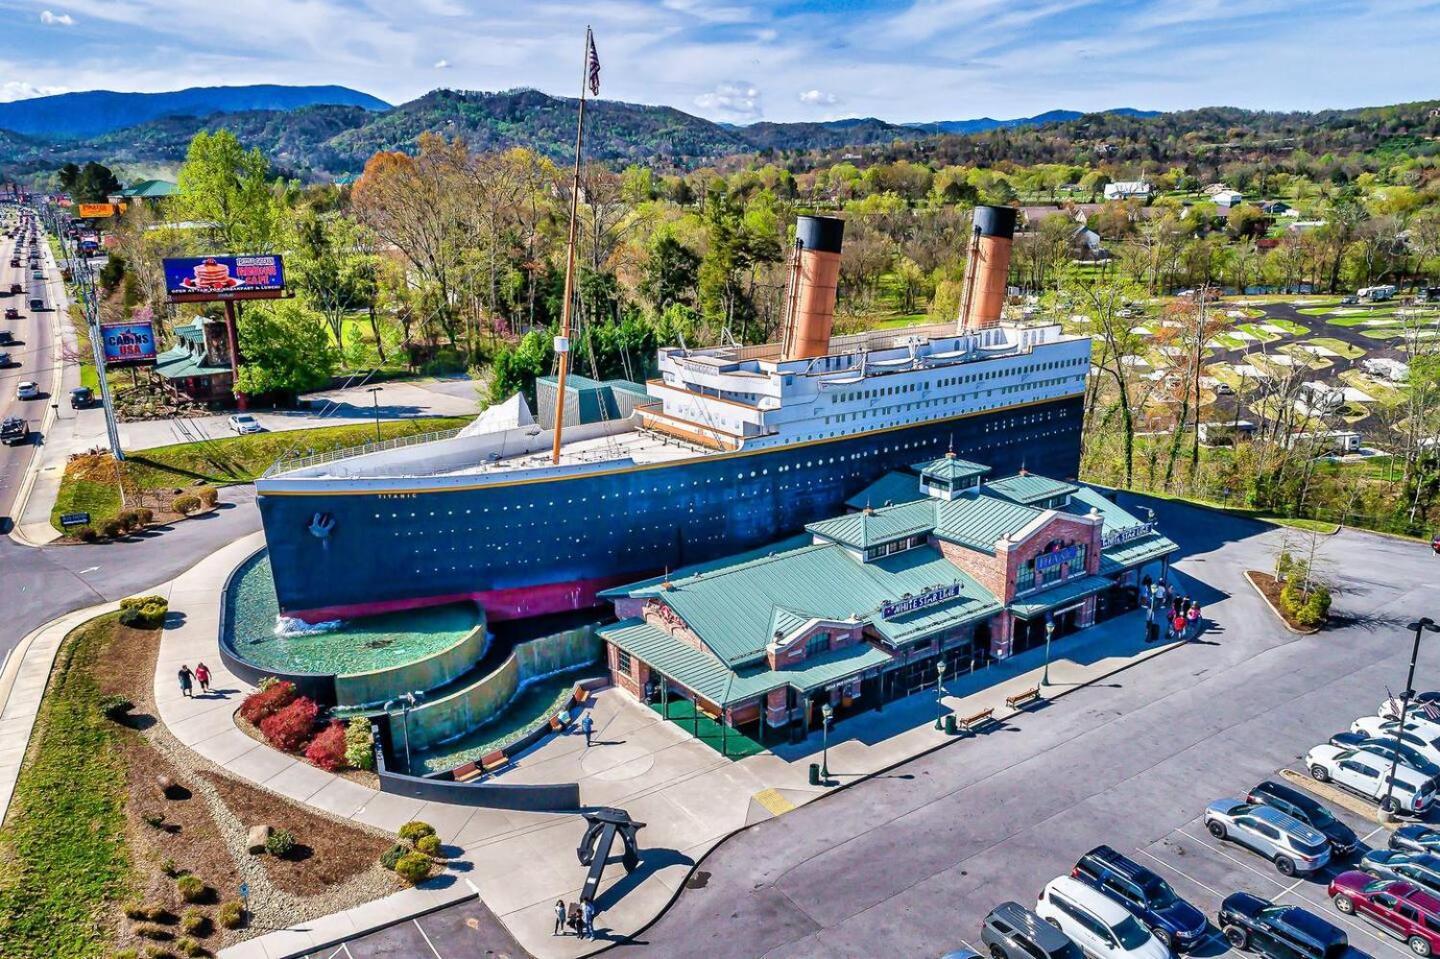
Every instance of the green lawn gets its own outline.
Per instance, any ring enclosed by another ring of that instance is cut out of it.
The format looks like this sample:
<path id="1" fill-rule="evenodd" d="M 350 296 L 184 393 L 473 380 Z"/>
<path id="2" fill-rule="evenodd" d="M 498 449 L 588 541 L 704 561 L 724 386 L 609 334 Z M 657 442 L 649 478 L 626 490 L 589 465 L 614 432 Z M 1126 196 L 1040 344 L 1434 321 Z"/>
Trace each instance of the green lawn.
<path id="1" fill-rule="evenodd" d="M 119 728 L 96 708 L 100 692 L 92 672 L 112 635 L 114 614 L 90 621 L 66 637 L 41 706 L 26 764 L 22 767 L 0 839 L 0 954 L 9 959 L 49 959 L 53 957 L 97 957 L 105 955 L 114 930 L 107 917 L 126 894 L 129 872 L 124 838 L 126 773 L 120 754 Z"/>
<path id="2" fill-rule="evenodd" d="M 251 482 L 274 462 L 292 451 L 307 455 L 360 446 L 375 440 L 374 424 L 351 425 L 253 434 L 154 448 L 128 455 L 123 467 L 127 490 L 156 491 L 192 486 L 199 479 L 216 487 Z M 113 462 L 104 456 L 75 459 L 67 467 L 50 521 L 58 530 L 61 513 L 83 511 L 91 513 L 92 524 L 118 513 L 121 504 Z M 457 428 L 469 423 L 469 417 L 429 417 L 381 422 L 381 436 L 386 439 Z"/>
<path id="3" fill-rule="evenodd" d="M 1284 330 L 1291 335 L 1296 336 L 1303 336 L 1310 333 L 1310 329 L 1298 323 L 1284 318 L 1268 317 L 1262 322 Z"/>
<path id="4" fill-rule="evenodd" d="M 1263 329 L 1259 323 L 1242 323 L 1237 325 L 1237 329 L 1249 334 L 1254 337 L 1258 341 L 1266 343 L 1272 342 L 1282 338 L 1282 335 L 1269 330 Z"/>
<path id="5" fill-rule="evenodd" d="M 1366 356 L 1366 351 L 1360 348 L 1334 338 L 1326 337 L 1317 337 L 1304 341 L 1304 344 L 1328 349 L 1347 359 L 1353 360 Z"/>
<path id="6" fill-rule="evenodd" d="M 765 752 L 765 746 L 734 729 L 722 727 L 719 723 L 702 712 L 698 716 L 691 701 L 680 697 L 668 699 L 665 707 L 669 720 L 721 755 L 734 759 L 743 758 Z M 651 702 L 650 706 L 656 713 L 661 713 L 661 702 Z M 774 737 L 777 742 L 782 741 L 782 732 L 776 732 Z"/>

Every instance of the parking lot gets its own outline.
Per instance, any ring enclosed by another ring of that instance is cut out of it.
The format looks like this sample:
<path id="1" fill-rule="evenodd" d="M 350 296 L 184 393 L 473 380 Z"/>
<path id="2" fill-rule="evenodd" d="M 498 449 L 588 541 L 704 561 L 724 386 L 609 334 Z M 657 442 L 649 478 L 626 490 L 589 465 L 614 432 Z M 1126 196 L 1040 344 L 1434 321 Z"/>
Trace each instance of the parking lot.
<path id="1" fill-rule="evenodd" d="M 527 959 L 528 955 L 478 900 L 472 900 L 379 931 L 343 944 L 305 955 L 305 959 L 462 959 Z"/>

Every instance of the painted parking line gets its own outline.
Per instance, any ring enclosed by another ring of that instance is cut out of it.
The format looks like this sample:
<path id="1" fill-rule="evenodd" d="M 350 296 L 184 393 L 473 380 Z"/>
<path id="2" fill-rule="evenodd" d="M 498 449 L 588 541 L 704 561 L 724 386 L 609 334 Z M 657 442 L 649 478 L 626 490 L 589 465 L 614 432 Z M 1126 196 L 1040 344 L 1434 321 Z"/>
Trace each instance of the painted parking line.
<path id="1" fill-rule="evenodd" d="M 1281 880 L 1276 879 L 1274 875 L 1262 871 L 1234 856 L 1222 848 L 1197 838 L 1186 831 L 1182 828 L 1177 832 L 1194 842 L 1217 853 L 1233 863 L 1258 876 L 1270 883 L 1283 888 L 1284 884 Z"/>
<path id="2" fill-rule="evenodd" d="M 1337 920 L 1363 933 L 1367 936 L 1406 955 L 1411 955 L 1408 949 L 1402 949 L 1391 939 L 1376 933 L 1362 920 L 1348 916 L 1336 909 L 1332 908 L 1321 917 L 1328 921 Z M 1302 897 L 1292 897 L 1299 899 L 1301 905 L 1314 907 L 1319 904 Z M 1273 901 L 1278 902 L 1285 894 L 1276 897 Z"/>
<path id="3" fill-rule="evenodd" d="M 1202 881 L 1190 875 L 1167 861 L 1155 856 L 1142 848 L 1137 851 L 1143 855 L 1194 884 L 1206 890 L 1223 902 L 1225 894 Z"/>
<path id="4" fill-rule="evenodd" d="M 417 920 L 411 920 L 432 952 L 437 959 L 445 959 L 438 951 L 423 928 Z"/>

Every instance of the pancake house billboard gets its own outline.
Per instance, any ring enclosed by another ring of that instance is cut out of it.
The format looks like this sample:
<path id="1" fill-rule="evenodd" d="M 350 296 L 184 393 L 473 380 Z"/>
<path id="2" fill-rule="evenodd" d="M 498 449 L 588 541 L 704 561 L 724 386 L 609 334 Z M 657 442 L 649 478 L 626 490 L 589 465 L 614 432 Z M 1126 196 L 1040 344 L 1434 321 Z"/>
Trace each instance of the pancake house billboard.
<path id="1" fill-rule="evenodd" d="M 283 296 L 285 287 L 282 256 L 263 253 L 259 255 L 218 255 L 199 257 L 164 259 L 164 268 L 169 299 L 176 302 L 201 302 L 205 301 L 279 298 Z"/>

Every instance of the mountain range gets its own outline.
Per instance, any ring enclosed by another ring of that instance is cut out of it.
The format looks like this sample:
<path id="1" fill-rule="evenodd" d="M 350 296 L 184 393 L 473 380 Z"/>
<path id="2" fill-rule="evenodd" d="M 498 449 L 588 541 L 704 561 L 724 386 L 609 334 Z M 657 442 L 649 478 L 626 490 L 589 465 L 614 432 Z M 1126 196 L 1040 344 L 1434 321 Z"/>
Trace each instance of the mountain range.
<path id="1" fill-rule="evenodd" d="M 195 88 L 159 94 L 133 94 L 99 91 L 66 94 L 0 104 L 0 143 L 6 147 L 0 166 L 14 176 L 47 172 L 68 161 L 98 160 L 111 166 L 153 169 L 179 164 L 191 137 L 201 129 L 229 128 L 246 144 L 260 147 L 281 170 L 299 177 L 320 179 L 356 173 L 375 150 L 411 149 L 420 134 L 429 131 L 461 136 L 476 150 L 525 145 L 561 161 L 572 151 L 575 101 L 527 89 L 498 92 L 435 90 L 415 100 L 393 107 L 367 94 L 344 87 L 268 86 Z M 870 117 L 814 122 L 759 122 L 743 126 L 717 123 L 670 107 L 600 100 L 588 106 L 587 155 L 600 162 L 661 162 L 684 169 L 741 153 L 830 150 L 915 140 L 941 133 L 965 133 L 1066 121 L 1083 115 L 1063 110 L 1012 120 L 980 119 L 898 124 Z M 1148 116 L 1143 111 L 1121 110 L 1123 115 Z"/>

